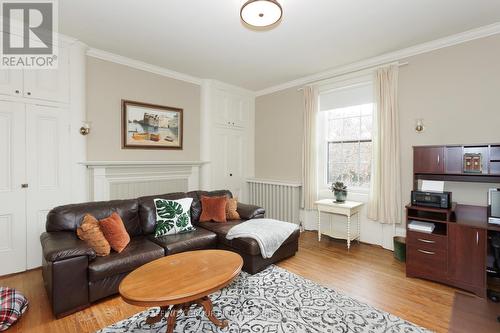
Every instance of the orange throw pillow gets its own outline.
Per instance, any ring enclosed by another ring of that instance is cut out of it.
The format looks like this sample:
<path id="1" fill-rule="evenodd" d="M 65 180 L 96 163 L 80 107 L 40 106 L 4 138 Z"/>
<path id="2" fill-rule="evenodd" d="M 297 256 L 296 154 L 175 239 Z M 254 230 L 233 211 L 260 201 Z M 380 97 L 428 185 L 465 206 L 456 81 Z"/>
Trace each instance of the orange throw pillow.
<path id="1" fill-rule="evenodd" d="M 119 253 L 123 251 L 130 242 L 130 237 L 126 230 L 122 220 L 120 216 L 115 212 L 110 216 L 100 221 L 100 226 L 103 233 L 110 245 L 112 249 Z"/>
<path id="2" fill-rule="evenodd" d="M 199 221 L 202 222 L 207 222 L 211 221 L 220 222 L 227 222 L 226 217 L 226 210 L 227 196 L 213 197 L 202 196 L 201 199 L 202 212 Z"/>
<path id="3" fill-rule="evenodd" d="M 110 245 L 100 228 L 99 221 L 93 216 L 89 214 L 86 214 L 83 219 L 81 226 L 77 228 L 77 234 L 79 238 L 87 243 L 96 252 L 97 256 L 106 256 L 110 254 Z"/>
<path id="4" fill-rule="evenodd" d="M 241 219 L 239 214 L 237 211 L 237 206 L 238 202 L 236 198 L 230 198 L 227 200 L 226 209 L 226 219 L 229 220 L 237 220 Z"/>

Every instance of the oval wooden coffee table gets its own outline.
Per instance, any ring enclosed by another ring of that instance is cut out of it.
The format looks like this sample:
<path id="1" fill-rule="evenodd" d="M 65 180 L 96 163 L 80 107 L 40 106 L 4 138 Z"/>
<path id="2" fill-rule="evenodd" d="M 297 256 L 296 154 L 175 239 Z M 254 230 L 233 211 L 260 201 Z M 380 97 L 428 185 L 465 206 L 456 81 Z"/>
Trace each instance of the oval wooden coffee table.
<path id="1" fill-rule="evenodd" d="M 119 292 L 123 300 L 129 304 L 146 307 L 160 307 L 160 312 L 156 316 L 148 318 L 146 322 L 152 324 L 158 322 L 168 314 L 167 323 L 167 333 L 172 333 L 174 329 L 178 312 L 182 310 L 186 314 L 192 305 L 201 306 L 212 323 L 219 327 L 226 327 L 228 322 L 217 319 L 213 313 L 213 305 L 208 295 L 217 291 L 231 283 L 241 271 L 243 260 L 237 253 L 220 250 L 200 250 L 171 255 L 156 260 L 142 266 L 132 272 L 124 278 L 119 287 Z"/>

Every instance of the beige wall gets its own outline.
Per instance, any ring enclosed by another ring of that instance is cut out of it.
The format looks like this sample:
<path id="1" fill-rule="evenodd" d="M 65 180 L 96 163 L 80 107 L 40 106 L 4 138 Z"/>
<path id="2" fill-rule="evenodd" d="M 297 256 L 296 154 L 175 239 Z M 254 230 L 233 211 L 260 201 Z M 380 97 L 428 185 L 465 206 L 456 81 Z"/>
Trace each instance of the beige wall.
<path id="1" fill-rule="evenodd" d="M 200 139 L 200 87 L 196 85 L 135 69 L 130 67 L 109 62 L 87 56 L 87 118 L 91 123 L 91 133 L 88 137 L 88 160 L 94 161 L 141 160 L 147 161 L 152 160 L 192 161 L 200 159 L 199 143 Z M 184 127 L 183 150 L 153 150 L 121 149 L 121 99 L 125 99 L 180 108 L 184 109 Z"/>
<path id="2" fill-rule="evenodd" d="M 302 92 L 297 91 L 297 87 L 268 95 L 256 98 L 256 107 L 255 124 L 256 128 L 255 137 L 255 173 L 257 178 L 291 181 L 300 181 L 301 177 L 301 160 L 303 124 L 302 109 Z"/>
<path id="3" fill-rule="evenodd" d="M 429 144 L 478 143 L 500 142 L 500 34 L 420 55 L 404 60 L 409 62 L 408 66 L 401 67 L 399 86 L 403 196 L 408 199 L 412 185 L 412 146 Z M 261 178 L 281 180 L 300 180 L 301 158 L 301 138 L 302 128 L 301 93 L 293 88 L 281 92 L 259 97 L 256 101 L 256 177 Z M 447 183 L 447 189 L 452 190 L 456 201 L 473 204 L 486 204 L 486 189 L 492 185 L 482 184 Z M 415 120 L 423 117 L 426 128 L 425 133 L 417 134 L 414 130 Z"/>
<path id="4" fill-rule="evenodd" d="M 500 142 L 500 35 L 477 40 L 413 57 L 408 59 L 409 65 L 400 68 L 399 97 L 401 133 L 402 176 L 403 195 L 405 195 L 412 189 L 412 145 L 447 144 L 495 143 Z M 486 205 L 486 191 L 492 185 L 484 184 L 456 183 L 447 183 L 446 188 L 453 192 L 455 202 Z M 415 122 L 417 118 L 422 118 L 426 127 L 425 132 L 419 134 L 414 131 Z"/>

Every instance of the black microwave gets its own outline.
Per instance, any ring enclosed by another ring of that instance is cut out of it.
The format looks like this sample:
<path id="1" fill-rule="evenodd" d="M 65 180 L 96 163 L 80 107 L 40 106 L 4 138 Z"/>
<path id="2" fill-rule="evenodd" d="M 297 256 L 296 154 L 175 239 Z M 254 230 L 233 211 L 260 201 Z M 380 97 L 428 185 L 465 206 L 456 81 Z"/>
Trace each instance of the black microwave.
<path id="1" fill-rule="evenodd" d="M 488 222 L 492 224 L 500 225 L 500 189 L 494 188 L 489 190 L 488 201 Z"/>
<path id="2" fill-rule="evenodd" d="M 412 191 L 411 195 L 411 199 L 412 205 L 447 209 L 452 207 L 452 192 L 440 192 Z"/>

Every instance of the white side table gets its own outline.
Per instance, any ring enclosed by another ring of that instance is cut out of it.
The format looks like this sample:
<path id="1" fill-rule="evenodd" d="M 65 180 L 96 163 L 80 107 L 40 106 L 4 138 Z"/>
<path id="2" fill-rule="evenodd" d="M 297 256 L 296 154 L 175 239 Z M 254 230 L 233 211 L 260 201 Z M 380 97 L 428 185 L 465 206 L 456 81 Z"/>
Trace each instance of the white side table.
<path id="1" fill-rule="evenodd" d="M 343 234 L 338 232 L 333 231 L 332 228 L 323 233 L 334 238 L 347 239 L 347 247 L 349 251 L 351 241 L 356 239 L 360 240 L 360 220 L 359 213 L 363 205 L 361 202 L 347 201 L 343 203 L 338 203 L 333 200 L 335 199 L 324 199 L 315 202 L 317 207 L 318 215 L 318 241 L 321 241 L 322 230 L 321 227 L 321 212 L 324 212 L 333 214 L 342 215 L 347 217 L 347 234 Z M 351 218 L 353 215 L 357 215 L 357 234 L 352 236 L 351 232 Z"/>

